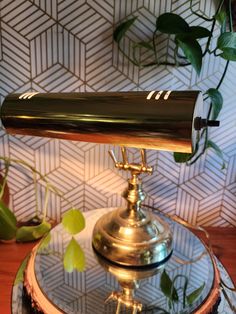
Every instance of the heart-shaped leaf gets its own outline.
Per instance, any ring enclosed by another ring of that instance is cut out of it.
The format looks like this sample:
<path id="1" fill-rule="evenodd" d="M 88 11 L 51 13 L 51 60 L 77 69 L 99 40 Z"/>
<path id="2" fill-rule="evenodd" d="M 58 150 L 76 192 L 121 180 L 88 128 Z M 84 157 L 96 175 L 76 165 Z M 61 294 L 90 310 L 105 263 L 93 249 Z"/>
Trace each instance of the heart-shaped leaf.
<path id="1" fill-rule="evenodd" d="M 201 47 L 197 41 L 197 40 L 189 36 L 183 35 L 184 34 L 179 34 L 177 35 L 176 36 L 176 40 L 177 44 L 182 50 L 184 54 L 188 60 L 192 65 L 198 74 L 200 74 L 202 65 L 202 60 L 203 56 Z"/>
<path id="2" fill-rule="evenodd" d="M 218 39 L 217 44 L 217 48 L 223 51 L 227 48 L 229 48 L 236 49 L 236 33 L 230 32 L 226 32 L 222 34 L 221 34 Z"/>
<path id="3" fill-rule="evenodd" d="M 68 245 L 64 254 L 63 263 L 64 267 L 67 272 L 71 272 L 75 269 L 78 271 L 83 271 L 85 267 L 85 256 L 83 251 L 80 246 L 74 238 L 72 236 L 72 238 Z"/>
<path id="4" fill-rule="evenodd" d="M 170 34 L 174 34 L 185 33 L 189 32 L 190 28 L 188 24 L 183 18 L 176 14 L 172 13 L 164 13 L 157 18 L 156 23 L 156 29 L 163 33 Z"/>
<path id="5" fill-rule="evenodd" d="M 15 216 L 10 209 L 6 206 L 2 200 L 0 200 L 0 239 L 5 240 L 10 240 L 14 238 L 16 234 L 17 226 L 17 221 Z"/>
<path id="6" fill-rule="evenodd" d="M 84 229 L 85 227 L 85 220 L 83 214 L 77 209 L 73 209 L 73 208 L 69 210 L 63 215 L 62 222 L 62 224 L 67 231 L 71 234 L 73 235 L 78 233 Z"/>
<path id="7" fill-rule="evenodd" d="M 113 37 L 116 42 L 119 43 L 122 38 L 123 38 L 125 34 L 133 24 L 137 18 L 138 17 L 133 17 L 135 18 L 132 18 L 120 24 L 115 30 L 113 34 Z"/>
<path id="8" fill-rule="evenodd" d="M 221 53 L 220 56 L 226 60 L 232 61 L 236 61 L 236 49 L 232 48 L 224 48 L 222 55 Z"/>
<path id="9" fill-rule="evenodd" d="M 223 98 L 221 94 L 217 89 L 212 88 L 207 90 L 206 94 L 210 97 L 212 105 L 212 118 L 213 120 L 217 119 L 218 116 L 222 108 L 223 104 Z"/>
<path id="10" fill-rule="evenodd" d="M 192 26 L 190 27 L 191 37 L 192 35 L 195 39 L 199 38 L 203 38 L 208 37 L 211 35 L 211 32 L 206 28 L 199 26 Z"/>
<path id="11" fill-rule="evenodd" d="M 205 283 L 203 283 L 200 287 L 195 290 L 190 294 L 186 297 L 186 298 L 188 305 L 190 305 L 194 303 L 201 294 L 205 286 Z"/>
<path id="12" fill-rule="evenodd" d="M 191 158 L 191 154 L 187 153 L 180 153 L 174 152 L 174 154 L 173 154 L 175 162 L 180 163 L 184 163 L 186 162 Z"/>
<path id="13" fill-rule="evenodd" d="M 42 222 L 42 223 L 36 226 L 24 226 L 19 228 L 16 233 L 16 240 L 22 242 L 32 241 L 36 240 L 40 238 L 44 235 L 49 232 L 51 228 L 51 224 L 45 221 Z"/>
<path id="14" fill-rule="evenodd" d="M 176 289 L 173 285 L 173 283 L 169 276 L 166 272 L 165 270 L 164 270 L 161 276 L 160 287 L 164 295 L 171 300 L 177 302 L 178 300 L 178 294 Z"/>

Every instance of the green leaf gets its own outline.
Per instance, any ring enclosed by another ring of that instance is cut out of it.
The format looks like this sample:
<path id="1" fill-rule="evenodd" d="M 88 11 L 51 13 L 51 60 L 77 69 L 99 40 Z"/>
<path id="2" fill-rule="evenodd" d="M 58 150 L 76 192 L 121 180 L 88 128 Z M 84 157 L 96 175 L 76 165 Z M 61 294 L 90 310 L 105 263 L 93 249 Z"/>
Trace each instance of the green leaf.
<path id="1" fill-rule="evenodd" d="M 2 200 L 0 200 L 0 239 L 5 240 L 10 240 L 14 238 L 16 234 L 17 226 L 17 221 L 15 216 L 10 209 L 6 206 Z"/>
<path id="2" fill-rule="evenodd" d="M 51 228 L 51 224 L 45 221 L 43 221 L 40 225 L 36 226 L 24 226 L 19 228 L 16 233 L 16 240 L 22 242 L 32 241 L 36 240 L 40 238 L 48 232 L 49 232 Z"/>
<path id="3" fill-rule="evenodd" d="M 220 58 L 221 57 L 227 60 L 232 61 L 236 61 L 236 49 L 232 48 L 224 48 L 224 49 L 223 53 L 220 54 Z"/>
<path id="4" fill-rule="evenodd" d="M 18 270 L 16 277 L 14 281 L 14 285 L 19 285 L 17 284 L 23 283 L 24 279 L 24 271 L 28 262 L 29 258 L 30 255 L 28 255 L 23 261 L 21 264 L 19 269 Z"/>
<path id="5" fill-rule="evenodd" d="M 191 158 L 191 154 L 187 153 L 180 153 L 174 152 L 174 154 L 173 154 L 175 162 L 180 163 L 184 163 L 186 162 Z"/>
<path id="6" fill-rule="evenodd" d="M 230 32 L 226 32 L 222 34 L 221 34 L 218 39 L 217 44 L 217 48 L 223 51 L 224 51 L 225 48 L 229 48 L 236 49 L 236 33 Z"/>
<path id="7" fill-rule="evenodd" d="M 203 283 L 199 288 L 195 290 L 190 294 L 186 297 L 188 305 L 190 305 L 194 303 L 201 294 L 205 286 L 205 283 Z"/>
<path id="8" fill-rule="evenodd" d="M 161 290 L 166 297 L 173 301 L 177 302 L 178 300 L 178 294 L 176 289 L 173 285 L 173 283 L 169 276 L 168 275 L 165 270 L 164 270 L 161 276 L 160 286 Z"/>
<path id="9" fill-rule="evenodd" d="M 138 17 L 133 17 L 135 18 L 132 18 L 124 22 L 117 27 L 114 32 L 113 35 L 114 40 L 118 43 L 119 43 L 122 38 L 123 38 L 125 34 L 133 24 L 137 18 Z"/>
<path id="10" fill-rule="evenodd" d="M 62 224 L 67 231 L 71 234 L 73 235 L 78 233 L 84 229 L 85 227 L 85 220 L 83 214 L 77 209 L 70 209 L 64 214 L 62 220 Z"/>
<path id="11" fill-rule="evenodd" d="M 134 47 L 135 48 L 144 48 L 150 50 L 152 50 L 153 52 L 154 49 L 152 45 L 150 43 L 146 42 L 139 42 L 135 44 Z"/>
<path id="12" fill-rule="evenodd" d="M 176 41 L 178 46 L 182 49 L 184 54 L 188 60 L 192 65 L 198 74 L 200 74 L 202 65 L 202 60 L 203 56 L 201 47 L 197 41 L 197 40 L 189 36 L 187 36 L 183 34 L 178 34 L 180 35 L 176 35 Z"/>
<path id="13" fill-rule="evenodd" d="M 172 13 L 164 13 L 157 18 L 156 23 L 156 29 L 163 33 L 172 34 L 186 33 L 189 32 L 190 28 L 188 24 L 183 18 L 176 14 Z"/>
<path id="14" fill-rule="evenodd" d="M 208 140 L 207 143 L 207 148 L 209 148 L 213 149 L 219 158 L 222 159 L 223 163 L 222 164 L 222 169 L 225 169 L 225 164 L 223 154 L 221 150 L 218 145 L 213 142 L 214 141 Z"/>
<path id="15" fill-rule="evenodd" d="M 40 242 L 39 249 L 38 247 L 38 252 L 40 252 L 44 250 L 46 248 L 47 248 L 51 240 L 51 233 L 49 232 Z"/>
<path id="16" fill-rule="evenodd" d="M 225 24 L 227 16 L 226 11 L 224 10 L 222 10 L 218 12 L 219 13 L 215 15 L 215 18 L 220 25 L 223 26 L 221 25 Z"/>
<path id="17" fill-rule="evenodd" d="M 212 118 L 213 120 L 217 119 L 218 116 L 222 108 L 223 104 L 223 98 L 221 94 L 218 90 L 214 88 L 211 88 L 207 90 L 206 94 L 210 97 L 212 105 Z"/>
<path id="18" fill-rule="evenodd" d="M 226 31 L 226 30 L 227 14 L 225 10 L 221 10 L 215 17 L 216 21 L 217 20 L 221 27 L 221 33 L 225 33 Z"/>
<path id="19" fill-rule="evenodd" d="M 75 269 L 78 271 L 83 271 L 85 267 L 85 256 L 83 251 L 80 246 L 74 238 L 72 236 L 72 238 L 68 245 L 64 254 L 63 263 L 64 267 L 67 272 L 71 272 Z"/>
<path id="20" fill-rule="evenodd" d="M 211 32 L 206 28 L 199 26 L 194 26 L 190 27 L 191 37 L 192 35 L 195 39 L 199 38 L 203 38 L 208 37 L 211 35 Z"/>

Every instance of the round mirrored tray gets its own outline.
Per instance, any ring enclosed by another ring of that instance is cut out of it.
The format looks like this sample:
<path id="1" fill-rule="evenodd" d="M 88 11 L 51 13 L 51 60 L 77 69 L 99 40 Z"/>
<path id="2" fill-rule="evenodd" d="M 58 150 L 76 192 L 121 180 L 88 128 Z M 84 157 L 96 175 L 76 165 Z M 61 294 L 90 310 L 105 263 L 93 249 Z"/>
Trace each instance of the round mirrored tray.
<path id="1" fill-rule="evenodd" d="M 18 314 L 39 313 L 43 312 L 48 313 L 89 314 L 116 313 L 117 302 L 111 301 L 106 303 L 104 302 L 114 291 L 119 292 L 121 288 L 117 279 L 115 266 L 100 260 L 96 257 L 91 244 L 92 231 L 95 223 L 99 217 L 111 209 L 106 208 L 85 213 L 86 223 L 86 228 L 75 237 L 85 254 L 86 266 L 83 272 L 74 271 L 70 273 L 66 272 L 63 266 L 62 257 L 71 238 L 61 224 L 55 227 L 50 233 L 50 238 L 45 248 L 36 247 L 32 252 L 25 279 L 31 295 L 26 294 L 22 281 L 13 287 L 12 296 L 12 314 Z M 142 313 L 228 313 L 233 313 L 223 295 L 219 295 L 219 272 L 229 286 L 233 284 L 221 264 L 217 262 L 218 267 L 216 267 L 215 261 L 199 238 L 180 224 L 167 219 L 171 227 L 174 239 L 172 256 L 163 268 L 144 276 L 141 271 L 135 272 L 135 281 L 139 286 L 135 291 L 135 299 L 142 304 Z M 177 295 L 172 303 L 168 297 L 168 291 L 164 291 L 169 279 L 173 282 Z M 120 313 L 132 313 L 132 309 L 122 306 Z M 236 303 L 235 293 L 229 291 L 229 298 Z M 53 311 L 41 308 L 48 305 Z"/>

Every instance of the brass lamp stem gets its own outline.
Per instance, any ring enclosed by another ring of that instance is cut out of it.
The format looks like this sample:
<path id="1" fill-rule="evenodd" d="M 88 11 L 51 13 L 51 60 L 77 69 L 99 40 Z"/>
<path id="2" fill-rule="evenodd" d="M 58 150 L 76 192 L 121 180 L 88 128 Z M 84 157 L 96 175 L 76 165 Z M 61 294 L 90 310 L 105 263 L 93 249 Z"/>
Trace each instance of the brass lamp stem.
<path id="1" fill-rule="evenodd" d="M 121 170 L 131 171 L 131 177 L 128 181 L 128 187 L 124 193 L 123 192 L 123 196 L 127 201 L 127 210 L 126 214 L 128 214 L 127 218 L 129 219 L 131 224 L 138 222 L 143 219 L 144 216 L 141 210 L 141 203 L 145 198 L 145 194 L 142 189 L 142 181 L 139 177 L 140 174 L 145 173 L 151 174 L 153 170 L 152 167 L 147 166 L 146 153 L 145 149 L 141 149 L 141 164 L 133 163 L 129 163 L 127 156 L 126 148 L 122 147 L 121 149 L 123 160 L 123 162 L 118 162 L 113 152 L 114 151 L 109 151 L 110 155 L 114 161 L 115 167 Z"/>
<path id="2" fill-rule="evenodd" d="M 131 268 L 148 266 L 155 267 L 160 267 L 170 258 L 172 251 L 172 238 L 170 229 L 167 223 L 156 216 L 144 210 L 141 205 L 145 198 L 145 194 L 142 189 L 142 181 L 139 175 L 143 173 L 152 174 L 152 167 L 147 166 L 145 149 L 141 150 L 141 163 L 130 163 L 127 158 L 126 149 L 122 147 L 122 153 L 123 161 L 118 162 L 113 152 L 109 152 L 114 162 L 116 168 L 120 170 L 130 171 L 131 176 L 128 180 L 128 186 L 123 195 L 127 202 L 127 206 L 124 208 L 120 207 L 102 216 L 95 224 L 93 234 L 93 247 L 95 252 L 116 264 L 126 266 Z"/>
<path id="3" fill-rule="evenodd" d="M 132 177 L 128 180 L 128 187 L 125 193 L 124 192 L 124 197 L 127 201 L 127 208 L 130 212 L 130 215 L 134 218 L 140 210 L 141 204 L 145 198 L 146 195 L 145 194 L 142 189 L 142 181 L 138 176 L 137 174 L 132 173 Z"/>

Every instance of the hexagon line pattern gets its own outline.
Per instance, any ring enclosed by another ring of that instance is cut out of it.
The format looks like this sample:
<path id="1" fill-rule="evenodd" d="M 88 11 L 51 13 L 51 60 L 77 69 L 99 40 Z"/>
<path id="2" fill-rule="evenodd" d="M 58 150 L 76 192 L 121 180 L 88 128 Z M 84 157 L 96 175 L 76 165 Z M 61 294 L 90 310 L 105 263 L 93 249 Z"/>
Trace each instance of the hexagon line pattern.
<path id="1" fill-rule="evenodd" d="M 202 73 L 198 78 L 192 68 L 173 68 L 165 66 L 138 69 L 121 54 L 113 41 L 112 36 L 115 25 L 129 17 L 138 16 L 138 20 L 124 42 L 124 48 L 130 53 L 131 40 L 146 40 L 155 26 L 156 17 L 165 12 L 179 13 L 194 25 L 199 23 L 196 17 L 189 10 L 189 1 L 119 0 L 81 0 L 77 1 L 69 0 L 21 0 L 17 1 L 3 0 L 0 3 L 0 102 L 10 93 L 31 91 L 48 92 L 125 91 L 169 89 L 199 89 L 204 91 L 217 85 L 225 65 L 224 60 L 205 57 Z M 236 163 L 235 116 L 236 112 L 234 79 L 236 71 L 236 65 L 231 63 L 225 81 L 221 88 L 224 98 L 224 107 L 220 115 L 221 127 L 210 131 L 210 138 L 223 149 L 226 168 L 222 170 L 222 160 L 210 150 L 191 167 L 174 163 L 172 153 L 148 151 L 148 160 L 155 170 L 152 176 L 144 177 L 143 182 L 147 195 L 146 204 L 157 207 L 169 214 L 176 214 L 194 224 L 218 226 L 236 226 Z M 61 214 L 69 208 L 67 200 L 85 212 L 99 207 L 124 206 L 125 203 L 120 194 L 126 185 L 127 174 L 116 171 L 106 152 L 112 147 L 120 158 L 119 148 L 107 145 L 47 139 L 27 136 L 8 136 L 2 128 L 0 134 L 0 155 L 24 160 L 44 174 L 61 192 L 62 198 L 51 191 L 48 211 L 48 215 L 53 219 L 60 220 Z M 29 172 L 12 166 L 8 180 L 11 196 L 11 205 L 20 220 L 33 215 L 36 202 L 33 194 L 33 183 Z M 199 12 L 204 11 L 209 16 L 213 14 L 215 8 L 214 1 L 194 1 L 194 9 Z M 39 180 L 37 196 L 40 210 L 44 207 L 45 184 Z M 165 58 L 167 52 L 165 45 L 166 38 L 161 38 L 158 53 Z M 139 152 L 130 149 L 130 158 L 137 162 L 139 158 Z M 208 27 L 208 22 L 204 21 L 201 25 Z M 143 55 L 146 60 L 150 57 L 148 53 Z"/>

